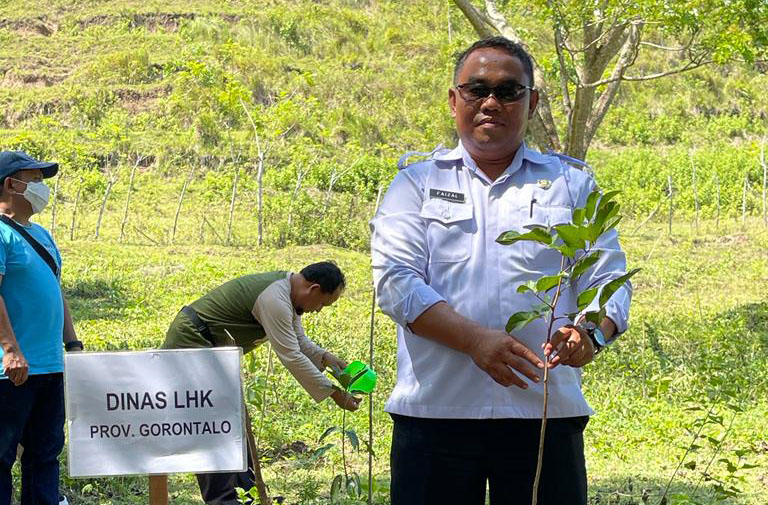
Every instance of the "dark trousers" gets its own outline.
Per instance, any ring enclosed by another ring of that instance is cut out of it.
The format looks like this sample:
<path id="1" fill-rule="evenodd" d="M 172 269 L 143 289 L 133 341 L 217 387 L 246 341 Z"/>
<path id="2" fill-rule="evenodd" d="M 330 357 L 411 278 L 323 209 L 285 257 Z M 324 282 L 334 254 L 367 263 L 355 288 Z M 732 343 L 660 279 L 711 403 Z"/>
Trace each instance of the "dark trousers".
<path id="1" fill-rule="evenodd" d="M 255 484 L 254 474 L 251 468 L 251 455 L 250 448 L 248 448 L 247 455 L 248 468 L 245 472 L 233 473 L 216 473 L 198 474 L 196 475 L 200 489 L 202 498 L 205 503 L 209 505 L 240 505 L 237 499 L 236 487 L 240 487 L 247 491 L 251 489 Z"/>
<path id="2" fill-rule="evenodd" d="M 23 385 L 15 386 L 7 379 L 0 380 L 0 505 L 10 505 L 13 490 L 11 470 L 17 456 L 17 446 L 20 442 L 25 447 L 21 459 L 21 505 L 58 505 L 59 463 L 57 458 L 64 445 L 64 406 L 63 373 L 31 375 Z"/>
<path id="3" fill-rule="evenodd" d="M 524 419 L 499 419 L 477 420 L 453 419 L 426 419 L 392 415 L 394 423 L 391 457 L 391 505 L 485 505 L 486 484 L 490 490 L 490 505 L 528 505 L 531 501 L 537 458 L 541 420 Z M 585 463 L 583 451 L 583 431 L 589 418 L 585 417 L 548 419 L 541 480 L 538 495 L 538 503 L 542 505 L 587 505 L 587 487 Z"/>

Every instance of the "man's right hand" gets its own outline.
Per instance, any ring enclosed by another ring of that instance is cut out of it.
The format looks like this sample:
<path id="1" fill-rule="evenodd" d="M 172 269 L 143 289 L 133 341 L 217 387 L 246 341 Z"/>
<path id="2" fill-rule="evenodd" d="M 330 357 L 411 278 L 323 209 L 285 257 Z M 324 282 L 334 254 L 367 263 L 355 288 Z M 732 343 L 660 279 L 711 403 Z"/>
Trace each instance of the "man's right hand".
<path id="1" fill-rule="evenodd" d="M 525 381 L 512 371 L 515 370 L 535 382 L 539 382 L 540 378 L 535 368 L 544 369 L 544 363 L 535 353 L 513 337 L 500 330 L 487 329 L 481 333 L 477 335 L 469 352 L 476 365 L 493 378 L 496 382 L 505 387 L 514 385 L 523 389 L 528 387 Z"/>
<path id="2" fill-rule="evenodd" d="M 15 386 L 20 386 L 27 380 L 29 371 L 29 366 L 23 354 L 20 350 L 6 350 L 3 355 L 3 365 L 4 373 Z"/>
<path id="3" fill-rule="evenodd" d="M 331 397 L 338 406 L 343 409 L 350 411 L 355 411 L 359 408 L 359 404 L 361 399 L 340 390 L 335 390 L 331 395 Z"/>

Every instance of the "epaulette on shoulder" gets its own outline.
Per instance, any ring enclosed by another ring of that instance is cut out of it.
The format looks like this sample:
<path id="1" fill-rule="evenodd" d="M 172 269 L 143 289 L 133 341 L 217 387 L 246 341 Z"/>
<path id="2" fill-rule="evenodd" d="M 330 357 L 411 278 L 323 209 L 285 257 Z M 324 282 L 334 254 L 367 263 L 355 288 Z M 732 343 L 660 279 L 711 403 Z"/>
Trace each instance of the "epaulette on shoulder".
<path id="1" fill-rule="evenodd" d="M 402 155 L 399 159 L 397 165 L 399 171 L 405 168 L 409 165 L 408 160 L 413 157 L 420 158 L 419 160 L 412 162 L 413 163 L 420 161 L 425 161 L 433 158 L 434 155 L 441 152 L 446 149 L 440 143 L 436 148 L 429 152 L 409 151 Z"/>
<path id="2" fill-rule="evenodd" d="M 594 175 L 594 169 L 588 164 L 585 161 L 574 158 L 561 153 L 555 152 L 551 150 L 547 152 L 547 155 L 553 156 L 559 158 L 563 162 L 575 168 L 586 172 L 590 174 L 590 175 Z"/>

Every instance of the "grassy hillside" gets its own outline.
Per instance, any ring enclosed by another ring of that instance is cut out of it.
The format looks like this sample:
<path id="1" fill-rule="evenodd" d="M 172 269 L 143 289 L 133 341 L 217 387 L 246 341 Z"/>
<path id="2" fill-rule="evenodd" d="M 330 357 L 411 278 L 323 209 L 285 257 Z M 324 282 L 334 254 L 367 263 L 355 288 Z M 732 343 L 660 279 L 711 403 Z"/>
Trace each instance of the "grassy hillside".
<path id="1" fill-rule="evenodd" d="M 215 203 L 224 216 L 236 171 L 240 170 L 244 208 L 252 209 L 260 155 L 264 170 L 266 241 L 272 245 L 311 244 L 317 240 L 364 249 L 366 228 L 345 229 L 335 221 L 330 230 L 317 226 L 317 216 L 334 212 L 361 220 L 368 214 L 380 187 L 392 179 L 396 157 L 408 149 L 423 150 L 455 142 L 446 100 L 454 54 L 475 39 L 475 33 L 449 0 L 387 1 L 328 0 L 188 2 L 162 1 L 46 2 L 6 1 L 0 8 L 0 147 L 27 149 L 42 156 L 55 157 L 67 167 L 60 185 L 62 205 L 71 204 L 83 179 L 83 201 L 95 210 L 110 179 L 114 180 L 108 210 L 128 191 L 129 171 L 139 158 L 142 176 L 157 183 L 148 210 L 174 202 L 187 177 L 205 198 L 188 200 L 197 208 Z M 664 199 L 668 178 L 672 177 L 678 215 L 693 215 L 695 186 L 700 209 L 708 216 L 762 213 L 759 141 L 766 131 L 768 82 L 764 63 L 753 68 L 735 65 L 706 68 L 658 81 L 625 84 L 588 156 L 604 186 L 629 189 L 623 197 L 627 213 L 645 217 Z M 530 36 L 535 51 L 544 59 L 551 52 L 524 10 L 511 20 Z M 654 68 L 648 56 L 635 63 L 637 72 Z M 134 240 L 148 241 L 131 230 Z M 290 227 L 285 208 L 291 205 Z"/>

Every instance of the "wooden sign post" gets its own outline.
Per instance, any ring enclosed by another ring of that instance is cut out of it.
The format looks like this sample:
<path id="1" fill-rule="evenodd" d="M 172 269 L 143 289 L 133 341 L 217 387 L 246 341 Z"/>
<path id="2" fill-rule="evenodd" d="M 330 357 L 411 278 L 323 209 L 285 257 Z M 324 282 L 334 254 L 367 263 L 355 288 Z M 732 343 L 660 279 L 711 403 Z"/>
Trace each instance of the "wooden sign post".
<path id="1" fill-rule="evenodd" d="M 149 477 L 149 505 L 168 505 L 168 475 L 153 475 Z"/>

